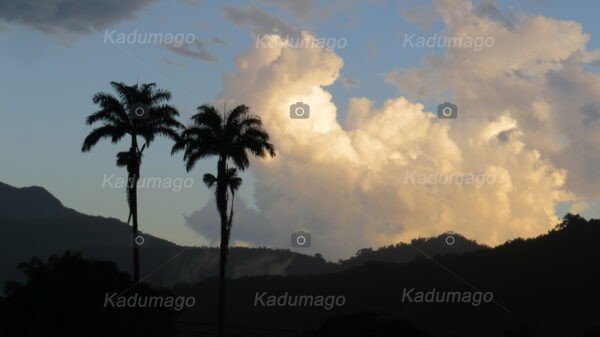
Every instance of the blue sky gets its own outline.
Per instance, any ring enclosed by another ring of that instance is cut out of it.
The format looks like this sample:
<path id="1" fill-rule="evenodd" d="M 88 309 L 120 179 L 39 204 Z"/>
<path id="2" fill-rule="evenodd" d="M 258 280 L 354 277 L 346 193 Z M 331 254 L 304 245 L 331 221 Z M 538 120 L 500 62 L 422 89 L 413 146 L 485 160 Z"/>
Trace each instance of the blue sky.
<path id="1" fill-rule="evenodd" d="M 327 88 L 338 110 L 337 119 L 344 122 L 349 97 L 369 97 L 378 107 L 387 99 L 407 93 L 384 81 L 384 75 L 393 70 L 418 67 L 427 53 L 441 54 L 445 51 L 401 47 L 404 33 L 432 34 L 444 30 L 444 23 L 435 18 L 426 32 L 405 18 L 403 13 L 428 7 L 429 1 L 360 1 L 340 2 L 318 1 L 312 4 L 309 12 L 300 14 L 269 1 L 252 3 L 241 1 L 187 1 L 163 0 L 148 2 L 130 13 L 129 17 L 91 32 L 68 32 L 43 29 L 14 17 L 0 16 L 0 61 L 3 79 L 0 83 L 0 152 L 3 158 L 0 164 L 0 181 L 17 186 L 42 185 L 68 206 L 85 213 L 126 219 L 127 211 L 124 190 L 102 188 L 103 175 L 114 173 L 122 177 L 126 172 L 114 166 L 114 155 L 127 147 L 126 142 L 116 146 L 106 142 L 96 146 L 91 153 L 80 153 L 81 142 L 90 130 L 84 123 L 85 116 L 96 110 L 90 98 L 98 91 L 110 91 L 109 81 L 155 83 L 173 93 L 172 105 L 177 106 L 185 122 L 198 105 L 213 102 L 223 90 L 223 75 L 237 71 L 235 59 L 252 47 L 255 41 L 247 25 L 236 24 L 226 15 L 224 7 L 245 8 L 253 6 L 297 30 L 306 30 L 316 36 L 348 39 L 347 47 L 335 51 L 344 61 L 339 80 Z M 170 142 L 159 140 L 146 151 L 141 175 L 164 177 L 193 177 L 196 181 L 192 189 L 179 191 L 153 190 L 140 192 L 141 227 L 148 232 L 187 245 L 208 243 L 185 224 L 184 216 L 202 208 L 212 196 L 199 179 L 203 173 L 214 170 L 214 162 L 206 161 L 189 174 L 184 171 L 180 156 L 170 157 Z M 597 18 L 600 5 L 595 1 L 532 1 L 498 1 L 493 3 L 502 15 L 539 15 L 578 22 L 591 37 L 587 45 L 588 50 L 600 49 L 600 23 Z M 104 43 L 105 29 L 126 33 L 133 32 L 193 33 L 217 62 L 213 62 L 178 54 L 160 45 L 113 45 Z M 242 195 L 247 200 L 253 200 L 253 178 L 247 173 Z M 420 102 L 430 111 L 434 111 L 437 102 L 424 98 Z M 587 215 L 600 216 L 597 203 L 586 211 Z M 355 86 L 343 85 L 347 79 L 357 82 Z"/>

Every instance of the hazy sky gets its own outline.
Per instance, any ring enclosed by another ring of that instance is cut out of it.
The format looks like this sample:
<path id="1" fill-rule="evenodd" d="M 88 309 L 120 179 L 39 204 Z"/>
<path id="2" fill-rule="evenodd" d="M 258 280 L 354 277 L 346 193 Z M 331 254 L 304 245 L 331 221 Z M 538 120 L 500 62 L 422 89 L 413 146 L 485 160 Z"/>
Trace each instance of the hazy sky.
<path id="1" fill-rule="evenodd" d="M 597 1 L 297 1 L 94 0 L 0 1 L 0 61 L 3 79 L 0 83 L 0 181 L 17 186 L 41 185 L 77 211 L 127 220 L 125 191 L 103 183 L 105 176 L 125 177 L 125 170 L 115 167 L 115 153 L 128 147 L 126 140 L 116 146 L 105 141 L 88 153 L 80 153 L 81 143 L 90 129 L 83 120 L 96 109 L 90 98 L 98 91 L 110 91 L 109 81 L 154 82 L 171 92 L 185 124 L 197 106 L 206 103 L 231 106 L 244 103 L 262 117 L 280 153 L 276 159 L 256 163 L 245 175 L 232 238 L 236 243 L 289 248 L 291 233 L 301 229 L 312 233 L 313 247 L 305 252 L 321 252 L 331 259 L 349 256 L 359 249 L 453 230 L 491 246 L 518 236 L 531 236 L 546 232 L 568 209 L 590 216 L 600 217 L 600 181 L 597 176 L 600 159 L 600 50 Z M 167 188 L 141 189 L 139 201 L 141 229 L 184 245 L 209 244 L 218 240 L 217 215 L 209 192 L 201 183 L 202 173 L 215 171 L 215 163 L 207 160 L 187 175 L 179 155 L 170 157 L 170 142 L 159 139 L 145 153 L 141 176 L 193 180 L 193 187 L 176 191 Z M 193 43 L 119 43 L 118 34 L 141 36 L 151 33 L 192 37 Z M 490 42 L 487 46 L 419 46 L 417 40 L 450 37 Z M 456 120 L 438 120 L 435 114 L 438 102 L 456 102 L 460 114 Z M 306 120 L 289 119 L 289 105 L 299 101 L 311 105 L 311 117 Z M 481 185 L 441 181 L 471 174 L 490 179 Z M 312 48 L 293 48 L 294 39 L 316 43 Z M 335 44 L 333 50 L 318 47 L 319 39 Z"/>

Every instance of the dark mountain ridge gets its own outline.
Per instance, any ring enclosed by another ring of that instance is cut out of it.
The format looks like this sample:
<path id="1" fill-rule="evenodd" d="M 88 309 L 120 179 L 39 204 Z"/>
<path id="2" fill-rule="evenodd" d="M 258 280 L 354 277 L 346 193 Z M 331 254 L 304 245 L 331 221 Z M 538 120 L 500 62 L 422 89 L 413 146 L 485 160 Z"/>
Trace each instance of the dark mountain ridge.
<path id="1" fill-rule="evenodd" d="M 455 233 L 446 233 L 434 238 L 416 239 L 409 244 L 398 244 L 374 250 L 362 249 L 352 258 L 335 263 L 325 261 L 322 257 L 299 254 L 282 249 L 254 248 L 232 248 L 229 270 L 229 325 L 241 327 L 266 327 L 291 332 L 287 335 L 336 336 L 342 331 L 345 336 L 529 336 L 600 336 L 600 321 L 598 317 L 600 252 L 596 241 L 600 234 L 600 220 L 587 220 L 575 215 L 567 215 L 562 224 L 548 233 L 532 239 L 516 239 L 494 248 L 484 247 Z M 116 219 L 85 215 L 66 208 L 43 188 L 16 188 L 3 184 L 0 188 L 0 244 L 6 253 L 0 255 L 0 274 L 6 279 L 19 279 L 22 275 L 15 270 L 16 263 L 35 257 L 43 258 L 69 250 L 83 252 L 84 256 L 116 262 L 120 270 L 131 271 L 130 227 Z M 196 297 L 197 305 L 183 313 L 180 322 L 190 322 L 192 330 L 215 321 L 218 249 L 205 247 L 183 247 L 149 235 L 150 246 L 142 250 L 142 276 L 177 255 L 145 281 L 155 284 L 172 285 L 172 291 L 179 295 Z M 265 292 L 273 296 L 316 295 L 345 296 L 345 305 L 327 310 L 317 308 L 256 306 L 256 295 Z M 406 289 L 424 292 L 492 292 L 494 301 L 487 303 L 416 303 L 404 300 Z M 451 235 L 455 241 L 449 246 L 447 238 Z M 36 201 L 31 207 L 20 203 Z"/>
<path id="2" fill-rule="evenodd" d="M 19 218 L 34 218 L 53 217 L 74 215 L 76 212 L 63 206 L 61 202 L 46 190 L 44 188 L 36 186 L 17 188 L 0 182 L 0 216 Z"/>
<path id="3" fill-rule="evenodd" d="M 86 257 L 116 262 L 121 270 L 130 271 L 132 262 L 130 245 L 131 227 L 117 219 L 86 215 L 65 207 L 60 201 L 42 187 L 29 187 L 17 188 L 0 182 L 0 245 L 8 254 L 0 255 L 0 284 L 9 279 L 19 279 L 21 275 L 16 268 L 17 263 L 28 260 L 32 257 L 44 258 L 67 251 L 80 251 Z M 405 243 L 376 250 L 363 249 L 354 257 L 334 263 L 326 261 L 320 255 L 312 256 L 292 252 L 286 249 L 254 248 L 235 247 L 231 249 L 228 273 L 231 277 L 262 275 L 300 275 L 330 273 L 361 265 L 368 261 L 409 262 L 420 252 Z M 152 273 L 146 280 L 155 284 L 170 285 L 180 282 L 195 282 L 216 275 L 218 268 L 218 249 L 213 247 L 184 247 L 154 236 L 145 234 L 147 247 L 140 250 L 143 276 L 170 260 L 167 264 Z M 487 248 L 456 234 L 456 243 L 451 246 L 445 244 L 446 234 L 434 238 L 413 240 L 412 244 L 428 254 L 462 253 L 466 251 Z"/>

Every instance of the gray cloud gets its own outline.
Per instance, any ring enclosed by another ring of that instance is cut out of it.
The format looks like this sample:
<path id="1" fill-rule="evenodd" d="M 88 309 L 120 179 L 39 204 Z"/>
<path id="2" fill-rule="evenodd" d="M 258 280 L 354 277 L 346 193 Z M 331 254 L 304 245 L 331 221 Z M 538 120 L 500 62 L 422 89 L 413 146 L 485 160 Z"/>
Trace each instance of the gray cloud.
<path id="1" fill-rule="evenodd" d="M 219 62 L 212 54 L 210 54 L 205 45 L 202 41 L 195 40 L 192 44 L 184 44 L 180 46 L 170 45 L 166 45 L 165 47 L 170 50 L 180 55 L 186 56 L 200 60 L 212 62 Z"/>
<path id="2" fill-rule="evenodd" d="M 299 18 L 304 19 L 311 17 L 315 12 L 315 5 L 314 0 L 297 0 L 293 1 L 281 0 L 259 0 L 266 4 L 271 5 L 288 10 L 295 16 Z"/>
<path id="3" fill-rule="evenodd" d="M 283 36 L 287 35 L 292 36 L 297 36 L 299 33 L 286 23 L 271 15 L 267 12 L 253 5 L 246 8 L 239 8 L 231 6 L 224 6 L 223 10 L 227 19 L 235 23 L 236 25 L 249 27 L 254 35 L 277 34 Z"/>
<path id="4" fill-rule="evenodd" d="M 302 207 L 302 211 L 284 215 L 272 210 L 281 206 L 286 209 L 284 199 L 288 197 L 283 190 L 294 186 L 294 182 L 288 182 L 268 193 L 268 197 L 263 198 L 257 205 L 262 211 L 258 211 L 251 207 L 242 199 L 236 197 L 234 208 L 234 222 L 231 240 L 232 246 L 258 246 L 282 248 L 287 248 L 308 254 L 322 253 L 331 258 L 337 258 L 353 254 L 357 248 L 364 248 L 360 242 L 351 237 L 346 238 L 340 237 L 338 232 L 330 230 L 337 225 L 325 216 L 311 212 L 311 207 Z M 213 246 L 217 246 L 220 241 L 220 222 L 214 200 L 210 200 L 204 207 L 185 217 L 186 224 L 193 230 L 204 237 Z M 300 231 L 311 233 L 312 238 L 312 246 L 308 248 L 292 248 L 291 243 L 291 234 Z M 279 269 L 272 263 L 254 261 L 263 265 L 271 264 L 273 267 L 269 274 L 279 274 L 278 269 L 285 270 L 286 263 L 281 264 Z M 251 267 L 237 270 L 240 274 L 250 275 Z M 341 250 L 345 254 L 338 255 Z M 331 200 L 324 203 L 329 204 Z"/>
<path id="5" fill-rule="evenodd" d="M 217 44 L 226 45 L 226 42 L 225 41 L 218 37 L 213 37 L 212 42 L 213 44 Z"/>
<path id="6" fill-rule="evenodd" d="M 234 230 L 232 234 L 232 242 L 239 241 L 247 242 L 254 245 L 271 246 L 282 246 L 277 244 L 279 240 L 273 240 L 273 236 L 266 227 L 257 226 L 256 224 L 264 223 L 265 219 L 255 209 L 247 207 L 247 205 L 242 198 L 236 198 L 234 208 Z M 186 224 L 192 229 L 203 236 L 213 245 L 220 243 L 220 220 L 216 209 L 214 200 L 211 200 L 201 209 L 185 217 Z"/>
<path id="7" fill-rule="evenodd" d="M 600 104 L 589 103 L 584 105 L 581 109 L 584 116 L 584 119 L 583 119 L 586 124 L 600 120 Z"/>
<path id="8" fill-rule="evenodd" d="M 185 4 L 192 6 L 199 6 L 203 4 L 204 0 L 179 0 Z"/>
<path id="9" fill-rule="evenodd" d="M 17 1 L 9 0 L 0 0 L 0 22 L 27 26 L 39 31 L 66 36 L 71 36 L 90 33 L 94 30 L 103 30 L 121 21 L 134 18 L 134 14 L 156 1 L 154 0 L 130 0 L 126 1 L 118 0 L 21 0 Z"/>
<path id="10" fill-rule="evenodd" d="M 403 18 L 408 21 L 418 26 L 421 30 L 425 31 L 429 30 L 434 21 L 438 18 L 435 12 L 431 6 L 426 6 L 422 8 L 407 10 L 402 13 Z"/>
<path id="11" fill-rule="evenodd" d="M 170 65 L 174 65 L 181 68 L 185 68 L 187 66 L 183 63 L 174 61 L 168 58 L 164 57 L 161 60 L 162 63 Z"/>
<path id="12" fill-rule="evenodd" d="M 474 13 L 483 17 L 486 17 L 496 21 L 504 23 L 506 26 L 511 27 L 518 21 L 515 16 L 511 11 L 505 14 L 500 11 L 492 1 L 485 1 L 485 2 L 478 4 L 474 8 Z"/>
<path id="13" fill-rule="evenodd" d="M 342 82 L 343 86 L 349 89 L 352 88 L 356 88 L 359 86 L 359 82 L 356 80 L 346 77 L 342 77 Z"/>

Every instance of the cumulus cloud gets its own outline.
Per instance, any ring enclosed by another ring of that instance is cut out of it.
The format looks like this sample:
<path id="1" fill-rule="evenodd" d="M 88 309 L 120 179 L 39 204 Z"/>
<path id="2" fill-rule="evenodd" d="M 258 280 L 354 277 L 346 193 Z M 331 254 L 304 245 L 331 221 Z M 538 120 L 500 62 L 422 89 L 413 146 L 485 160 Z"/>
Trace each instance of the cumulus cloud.
<path id="1" fill-rule="evenodd" d="M 337 54 L 317 48 L 284 48 L 286 42 L 278 35 L 269 35 L 277 48 L 252 48 L 237 59 L 238 72 L 226 75 L 221 99 L 229 105 L 245 103 L 261 116 L 278 149 L 278 158 L 252 162 L 258 210 L 242 211 L 234 224 L 233 239 L 253 244 L 281 247 L 289 246 L 290 234 L 298 229 L 311 232 L 313 245 L 307 252 L 322 252 L 328 258 L 347 257 L 360 248 L 387 244 L 454 231 L 492 246 L 515 237 L 529 237 L 548 231 L 556 222 L 555 207 L 558 202 L 574 201 L 577 207 L 584 207 L 586 198 L 597 196 L 600 182 L 588 181 L 600 161 L 599 154 L 590 150 L 599 148 L 598 122 L 583 123 L 585 118 L 595 120 L 598 104 L 599 75 L 587 71 L 585 65 L 595 60 L 595 52 L 586 51 L 585 46 L 589 38 L 577 23 L 523 15 L 511 27 L 489 15 L 489 7 L 483 14 L 466 1 L 437 1 L 435 5 L 450 34 L 496 34 L 494 47 L 474 54 L 427 86 L 420 97 L 424 100 L 438 100 L 444 91 L 451 90 L 460 112 L 457 120 L 440 120 L 414 97 L 394 97 L 377 106 L 367 97 L 350 98 L 345 124 L 337 122 L 337 109 L 326 87 L 339 79 L 343 61 Z M 423 67 L 408 70 L 394 82 L 401 90 L 409 92 L 464 56 L 465 51 L 450 49 L 441 57 L 430 57 Z M 187 221 L 201 233 L 206 234 L 206 223 L 218 224 L 212 204 Z M 299 101 L 311 105 L 311 118 L 303 120 L 289 119 L 289 105 Z M 483 177 L 483 184 L 468 183 L 469 177 Z M 303 32 L 304 38 L 311 39 L 311 35 Z"/>
<path id="2" fill-rule="evenodd" d="M 494 46 L 474 53 L 461 49 L 449 49 L 443 57 L 428 57 L 425 66 L 401 71 L 395 70 L 386 75 L 386 81 L 395 85 L 403 92 L 415 93 L 420 98 L 441 99 L 443 92 L 450 89 L 469 122 L 475 124 L 492 119 L 503 114 L 509 114 L 518 124 L 522 132 L 524 143 L 539 150 L 542 155 L 554 165 L 567 170 L 566 184 L 568 189 L 583 198 L 600 198 L 600 181 L 594 177 L 595 168 L 600 162 L 600 153 L 592 150 L 600 146 L 599 123 L 593 117 L 600 101 L 596 94 L 600 87 L 600 75 L 589 71 L 588 67 L 600 59 L 600 51 L 588 51 L 586 46 L 590 38 L 579 23 L 538 16 L 512 15 L 509 24 L 489 13 L 498 13 L 488 2 L 483 10 L 467 1 L 435 1 L 435 7 L 446 26 L 446 35 L 451 36 L 490 36 L 494 38 Z"/>
<path id="3" fill-rule="evenodd" d="M 71 36 L 90 33 L 94 30 L 103 30 L 121 21 L 134 18 L 134 14 L 155 1 L 156 0 L 132 0 L 128 1 L 116 0 L 22 0 L 17 1 L 9 0 L 0 0 L 0 21 L 27 26 L 43 32 L 65 36 Z"/>

